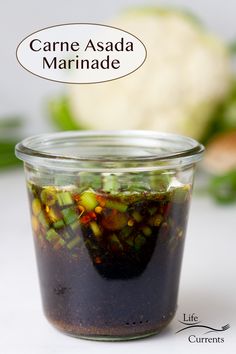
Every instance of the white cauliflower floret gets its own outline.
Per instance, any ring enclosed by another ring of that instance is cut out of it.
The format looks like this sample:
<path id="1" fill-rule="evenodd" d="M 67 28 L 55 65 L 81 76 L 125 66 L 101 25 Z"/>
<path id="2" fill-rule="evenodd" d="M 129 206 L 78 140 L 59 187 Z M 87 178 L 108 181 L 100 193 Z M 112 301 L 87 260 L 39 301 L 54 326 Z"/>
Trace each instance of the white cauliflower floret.
<path id="1" fill-rule="evenodd" d="M 189 135 L 196 138 L 200 138 L 208 125 L 215 107 L 227 95 L 231 81 L 231 71 L 228 53 L 224 45 L 217 39 L 209 34 L 199 25 L 186 16 L 176 11 L 168 11 L 164 12 L 156 10 L 122 14 L 112 24 L 117 27 L 126 30 L 140 38 L 147 48 L 147 59 L 143 66 L 129 76 L 113 81 L 89 85 L 70 85 L 70 101 L 73 113 L 82 126 L 92 129 L 149 129 L 172 132 Z"/>

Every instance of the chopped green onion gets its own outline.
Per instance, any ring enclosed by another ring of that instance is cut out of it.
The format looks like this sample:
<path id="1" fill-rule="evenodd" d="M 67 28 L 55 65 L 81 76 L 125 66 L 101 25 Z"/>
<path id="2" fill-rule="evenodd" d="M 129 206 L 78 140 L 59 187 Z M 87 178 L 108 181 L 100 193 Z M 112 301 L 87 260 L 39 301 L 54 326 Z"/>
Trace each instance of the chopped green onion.
<path id="1" fill-rule="evenodd" d="M 132 184 L 128 186 L 127 190 L 130 192 L 145 192 L 150 190 L 150 186 L 146 184 L 142 184 L 141 181 L 139 185 L 137 184 Z"/>
<path id="2" fill-rule="evenodd" d="M 80 224 L 77 220 L 71 224 L 70 225 L 71 230 L 74 231 L 79 228 Z"/>
<path id="3" fill-rule="evenodd" d="M 130 192 L 141 192 L 150 191 L 150 185 L 145 173 L 130 173 L 127 177 L 125 183 L 126 181 L 126 183 L 122 185 L 122 190 L 125 186 L 125 190 L 126 190 Z M 122 182 L 124 179 L 125 178 L 122 178 Z"/>
<path id="4" fill-rule="evenodd" d="M 134 243 L 134 242 L 133 238 L 128 238 L 124 241 L 131 247 L 133 247 Z"/>
<path id="5" fill-rule="evenodd" d="M 48 228 L 49 226 L 49 225 L 45 216 L 43 212 L 44 211 L 41 211 L 38 216 L 38 219 L 42 226 L 45 226 L 43 227 Z"/>
<path id="6" fill-rule="evenodd" d="M 46 205 L 51 206 L 55 204 L 56 200 L 56 194 L 54 189 L 50 187 L 46 187 L 46 188 L 42 190 L 41 195 L 40 193 L 41 201 Z"/>
<path id="7" fill-rule="evenodd" d="M 115 209 L 121 212 L 126 212 L 126 211 L 128 207 L 127 205 L 117 201 L 108 199 L 105 201 L 105 205 L 107 208 L 114 209 Z"/>
<path id="8" fill-rule="evenodd" d="M 110 174 L 108 175 L 104 175 L 103 178 L 103 190 L 106 192 L 113 192 L 113 193 L 118 191 L 119 189 L 119 187 L 118 176 L 114 174 Z"/>
<path id="9" fill-rule="evenodd" d="M 75 210 L 71 207 L 69 208 L 64 209 L 60 212 L 62 212 L 64 219 L 65 224 L 68 225 L 73 224 L 71 223 L 75 222 L 78 217 L 78 216 Z"/>
<path id="10" fill-rule="evenodd" d="M 145 236 L 150 236 L 152 233 L 152 231 L 150 227 L 146 226 L 145 226 L 141 228 L 143 229 L 142 230 Z"/>
<path id="11" fill-rule="evenodd" d="M 49 242 L 53 242 L 58 240 L 60 239 L 60 235 L 52 228 L 48 230 L 46 234 L 46 238 Z"/>
<path id="12" fill-rule="evenodd" d="M 70 250 L 72 250 L 75 246 L 79 244 L 81 240 L 79 236 L 77 236 L 71 240 L 67 245 L 67 248 Z"/>
<path id="13" fill-rule="evenodd" d="M 38 198 L 34 198 L 36 199 L 33 199 L 32 204 L 32 210 L 34 215 L 36 216 L 40 213 L 42 208 L 41 209 L 41 204 L 39 199 Z"/>
<path id="14" fill-rule="evenodd" d="M 134 247 L 135 251 L 139 251 L 143 245 L 144 245 L 146 241 L 145 237 L 141 236 L 143 235 L 138 235 L 135 239 L 134 243 Z"/>
<path id="15" fill-rule="evenodd" d="M 67 231 L 63 230 L 63 234 L 62 235 L 65 240 L 69 240 L 71 237 L 69 233 Z"/>
<path id="16" fill-rule="evenodd" d="M 75 181 L 75 177 L 72 175 L 55 175 L 54 181 L 54 185 L 57 186 L 62 186 L 65 187 L 63 186 L 75 185 L 73 184 L 77 181 Z"/>
<path id="17" fill-rule="evenodd" d="M 61 207 L 73 204 L 73 200 L 71 195 L 70 192 L 61 192 L 57 194 L 57 198 L 58 202 Z"/>
<path id="18" fill-rule="evenodd" d="M 95 193 L 92 191 L 86 191 L 81 195 L 80 200 L 80 205 L 81 205 L 88 211 L 94 210 L 95 208 L 98 204 Z"/>
<path id="19" fill-rule="evenodd" d="M 81 172 L 79 175 L 79 186 L 81 190 L 85 190 L 89 188 L 92 188 L 96 190 L 101 189 L 102 186 L 101 175 L 99 174 L 87 172 Z"/>
<path id="20" fill-rule="evenodd" d="M 54 244 L 53 248 L 56 250 L 59 250 L 61 248 L 65 245 L 65 241 L 61 238 Z"/>
<path id="21" fill-rule="evenodd" d="M 29 182 L 27 182 L 27 188 L 29 193 L 32 194 L 33 197 L 36 197 L 37 193 L 37 189 L 36 191 L 35 185 L 34 185 Z"/>
<path id="22" fill-rule="evenodd" d="M 94 250 L 98 250 L 98 246 L 93 242 L 92 243 L 91 239 L 87 239 L 86 241 L 85 239 L 85 244 L 87 248 L 87 249 Z"/>
<path id="23" fill-rule="evenodd" d="M 95 221 L 91 221 L 93 222 L 90 222 L 90 226 L 92 231 L 93 231 L 93 233 L 96 237 L 100 237 L 102 234 L 102 233 L 98 225 Z"/>
<path id="24" fill-rule="evenodd" d="M 132 215 L 136 222 L 141 222 L 143 218 L 141 214 L 137 211 L 134 211 L 132 214 Z"/>
<path id="25" fill-rule="evenodd" d="M 55 222 L 56 222 L 62 218 L 62 216 L 60 210 L 56 209 L 51 207 L 52 208 L 49 208 L 48 212 L 48 216 L 50 220 L 50 221 Z"/>
<path id="26" fill-rule="evenodd" d="M 57 229 L 64 227 L 65 225 L 64 221 L 62 220 L 63 219 L 59 220 L 53 223 L 53 227 Z"/>
<path id="27" fill-rule="evenodd" d="M 166 192 L 168 189 L 171 180 L 170 173 L 166 171 L 155 171 L 157 172 L 153 172 L 150 177 L 150 185 L 152 189 L 152 190 L 160 192 Z"/>
<path id="28" fill-rule="evenodd" d="M 150 207 L 152 208 L 148 208 L 150 209 L 148 210 L 150 215 L 154 215 L 156 213 L 157 209 L 157 207 Z"/>
<path id="29" fill-rule="evenodd" d="M 190 188 L 187 184 L 186 186 L 178 188 L 175 189 L 173 193 L 173 201 L 177 203 L 182 203 L 186 201 L 189 195 Z"/>
<path id="30" fill-rule="evenodd" d="M 114 234 L 112 234 L 109 239 L 110 239 L 110 244 L 111 242 L 112 249 L 117 250 L 123 250 L 123 247 L 120 241 L 116 235 Z"/>
<path id="31" fill-rule="evenodd" d="M 126 239 L 132 232 L 132 228 L 131 228 L 127 226 L 125 228 L 124 226 L 120 232 L 122 239 Z"/>

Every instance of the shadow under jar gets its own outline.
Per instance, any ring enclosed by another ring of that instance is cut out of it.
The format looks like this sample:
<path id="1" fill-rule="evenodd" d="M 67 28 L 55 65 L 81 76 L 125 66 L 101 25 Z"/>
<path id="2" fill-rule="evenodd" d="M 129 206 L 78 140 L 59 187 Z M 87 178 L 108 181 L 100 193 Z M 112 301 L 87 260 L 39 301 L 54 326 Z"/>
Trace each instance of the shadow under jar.
<path id="1" fill-rule="evenodd" d="M 44 312 L 49 321 L 57 328 L 65 333 L 83 338 L 102 340 L 124 340 L 138 338 L 157 333 L 169 323 L 175 314 L 183 250 L 195 164 L 200 160 L 204 147 L 192 139 L 176 135 L 143 131 L 87 131 L 46 134 L 28 138 L 16 146 L 16 155 L 24 161 L 36 253 Z"/>

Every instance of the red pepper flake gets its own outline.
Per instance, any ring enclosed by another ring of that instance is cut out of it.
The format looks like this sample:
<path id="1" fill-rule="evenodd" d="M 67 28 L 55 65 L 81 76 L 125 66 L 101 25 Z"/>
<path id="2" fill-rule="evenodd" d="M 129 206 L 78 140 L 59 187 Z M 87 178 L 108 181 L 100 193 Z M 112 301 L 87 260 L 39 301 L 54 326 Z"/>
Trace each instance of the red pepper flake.
<path id="1" fill-rule="evenodd" d="M 96 213 L 92 211 L 87 214 L 87 216 L 88 214 L 91 219 L 96 219 L 97 217 Z"/>
<path id="2" fill-rule="evenodd" d="M 74 201 L 79 202 L 80 200 L 80 194 L 74 194 L 72 197 Z"/>
<path id="3" fill-rule="evenodd" d="M 97 256 L 95 259 L 95 263 L 97 264 L 101 264 L 102 262 L 101 258 Z"/>
<path id="4" fill-rule="evenodd" d="M 84 224 L 86 224 L 90 222 L 91 220 L 90 216 L 87 214 L 85 215 L 80 218 L 80 222 Z"/>
<path id="5" fill-rule="evenodd" d="M 105 198 L 99 195 L 96 195 L 96 199 L 101 207 L 104 207 L 106 203 L 106 202 Z"/>
<path id="6" fill-rule="evenodd" d="M 96 220 L 97 216 L 95 212 L 91 211 L 91 212 L 86 213 L 86 215 L 83 215 L 80 219 L 81 223 L 86 224 L 90 222 L 92 221 L 90 220 Z"/>

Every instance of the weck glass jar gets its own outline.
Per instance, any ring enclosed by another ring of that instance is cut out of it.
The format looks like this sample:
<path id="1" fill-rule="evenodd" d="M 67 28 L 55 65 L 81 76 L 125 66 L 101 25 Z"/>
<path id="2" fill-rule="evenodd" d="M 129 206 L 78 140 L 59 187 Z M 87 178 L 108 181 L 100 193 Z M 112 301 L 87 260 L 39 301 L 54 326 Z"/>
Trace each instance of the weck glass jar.
<path id="1" fill-rule="evenodd" d="M 16 155 L 24 161 L 32 223 L 44 312 L 48 320 L 58 329 L 68 334 L 84 338 L 100 340 L 125 340 L 143 337 L 157 333 L 171 321 L 176 311 L 179 281 L 185 234 L 195 166 L 200 159 L 204 149 L 199 143 L 187 137 L 147 131 L 83 131 L 38 135 L 24 140 L 16 146 Z"/>

